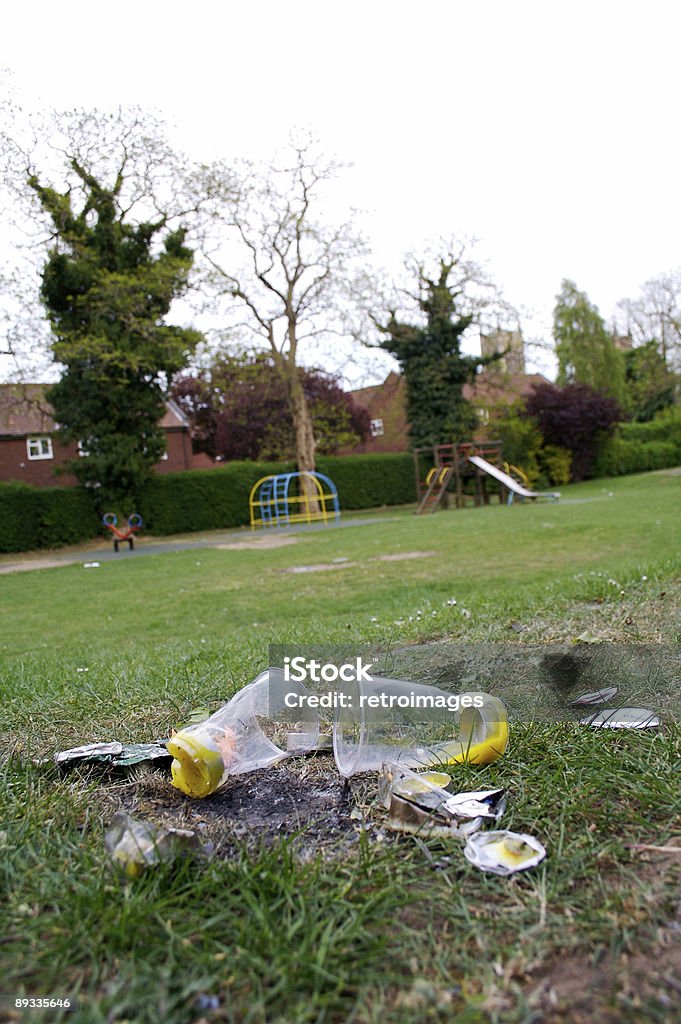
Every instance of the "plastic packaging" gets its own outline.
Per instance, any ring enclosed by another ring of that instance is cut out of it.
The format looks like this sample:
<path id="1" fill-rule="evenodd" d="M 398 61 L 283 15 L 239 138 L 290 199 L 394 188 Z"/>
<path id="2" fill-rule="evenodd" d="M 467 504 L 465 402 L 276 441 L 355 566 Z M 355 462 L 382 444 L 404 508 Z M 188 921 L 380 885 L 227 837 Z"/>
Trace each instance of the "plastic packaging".
<path id="1" fill-rule="evenodd" d="M 504 876 L 536 866 L 546 857 L 546 849 L 536 838 L 530 835 L 508 831 L 492 831 L 485 833 L 478 833 L 469 837 L 464 852 L 466 859 L 482 871 Z"/>
<path id="2" fill-rule="evenodd" d="M 388 829 L 409 833 L 444 838 L 469 836 L 489 821 L 498 821 L 504 811 L 506 802 L 504 791 L 500 789 L 452 794 L 449 790 L 453 781 L 449 775 L 432 771 L 416 773 L 399 764 L 391 763 L 383 765 L 379 775 L 378 800 L 389 812 L 387 823 Z"/>
<path id="3" fill-rule="evenodd" d="M 490 763 L 502 755 L 508 743 L 508 725 L 505 707 L 499 699 L 487 693 L 453 694 L 435 687 L 391 679 L 376 678 L 372 680 L 356 680 L 343 687 L 350 696 L 345 706 L 335 707 L 334 754 L 340 774 L 347 778 L 359 772 L 380 770 L 383 763 L 392 762 L 413 769 L 428 768 L 460 762 L 479 764 Z"/>
<path id="4" fill-rule="evenodd" d="M 294 708 L 288 707 L 284 699 L 288 695 L 306 698 L 307 692 L 301 683 L 284 681 L 282 670 L 268 669 L 243 688 L 222 708 L 205 721 L 174 733 L 166 747 L 174 758 L 171 768 L 173 785 L 191 797 L 206 797 L 221 787 L 230 776 L 242 774 L 270 765 L 293 753 L 300 754 L 312 749 L 317 742 L 319 731 L 319 718 L 316 710 L 308 707 L 305 698 Z M 290 732 L 296 733 L 295 750 L 287 750 L 287 739 Z"/>

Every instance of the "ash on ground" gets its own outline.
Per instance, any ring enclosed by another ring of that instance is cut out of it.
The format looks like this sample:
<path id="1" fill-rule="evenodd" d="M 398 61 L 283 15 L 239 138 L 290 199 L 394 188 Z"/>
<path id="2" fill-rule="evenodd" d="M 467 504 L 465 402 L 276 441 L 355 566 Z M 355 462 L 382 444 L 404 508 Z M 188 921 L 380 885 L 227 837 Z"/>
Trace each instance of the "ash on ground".
<path id="1" fill-rule="evenodd" d="M 347 784 L 338 774 L 332 757 L 323 755 L 312 758 L 294 758 L 260 771 L 233 778 L 218 792 L 204 799 L 192 799 L 173 788 L 168 777 L 152 771 L 142 774 L 134 786 L 111 787 L 107 793 L 118 809 L 168 827 L 195 830 L 198 835 L 214 843 L 216 856 L 228 858 L 254 842 L 269 845 L 282 838 L 290 838 L 302 857 L 321 853 L 333 856 L 357 842 L 363 816 L 357 809 L 367 798 L 366 783 Z"/>

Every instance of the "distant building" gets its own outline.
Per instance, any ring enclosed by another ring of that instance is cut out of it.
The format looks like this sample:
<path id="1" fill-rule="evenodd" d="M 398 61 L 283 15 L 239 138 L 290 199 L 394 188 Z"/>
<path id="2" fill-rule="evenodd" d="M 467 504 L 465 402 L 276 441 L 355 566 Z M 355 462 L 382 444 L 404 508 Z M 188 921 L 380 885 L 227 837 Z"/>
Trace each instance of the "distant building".
<path id="1" fill-rule="evenodd" d="M 64 464 L 86 453 L 78 442 L 63 443 L 60 439 L 52 408 L 43 396 L 48 385 L 38 384 L 1 384 L 0 389 L 0 482 L 16 481 L 39 486 L 74 486 L 77 482 L 74 476 L 64 471 Z M 192 454 L 189 422 L 175 402 L 169 401 L 160 424 L 164 431 L 166 440 L 166 453 L 162 461 L 154 467 L 156 473 L 162 473 L 191 469 L 204 464 Z"/>
<path id="2" fill-rule="evenodd" d="M 526 370 L 523 338 L 520 330 L 510 331 L 498 330 L 492 333 L 480 335 L 481 353 L 484 358 L 501 353 L 505 353 L 493 366 L 502 372 L 509 374 L 524 374 Z"/>
<path id="3" fill-rule="evenodd" d="M 409 450 L 409 426 L 407 416 L 406 391 L 406 379 L 393 370 L 382 384 L 355 390 L 350 393 L 353 400 L 357 405 L 367 410 L 370 418 L 370 437 L 352 449 L 344 449 L 343 454 L 362 453 L 403 452 Z M 535 384 L 549 382 L 542 374 L 506 373 L 491 368 L 485 372 L 479 374 L 474 382 L 464 386 L 463 395 L 475 408 L 480 425 L 478 434 L 485 435 L 485 425 L 489 422 L 491 409 L 501 404 L 510 404 L 528 395 Z M 471 438 L 451 438 L 452 442 L 466 441 Z"/>

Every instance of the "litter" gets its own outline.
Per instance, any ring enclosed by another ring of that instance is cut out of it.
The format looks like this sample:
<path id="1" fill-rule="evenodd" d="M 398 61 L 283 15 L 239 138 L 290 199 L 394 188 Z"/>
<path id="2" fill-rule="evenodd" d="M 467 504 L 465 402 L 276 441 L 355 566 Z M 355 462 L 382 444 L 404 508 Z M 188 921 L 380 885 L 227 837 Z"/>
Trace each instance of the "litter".
<path id="1" fill-rule="evenodd" d="M 405 799 L 413 799 L 422 806 L 437 807 L 443 803 L 447 795 L 443 792 L 452 782 L 451 777 L 444 773 L 431 771 L 418 773 L 411 770 L 402 764 L 388 762 L 383 764 L 379 773 L 378 788 L 378 800 L 386 809 L 390 808 L 392 796 L 396 795 Z"/>
<path id="2" fill-rule="evenodd" d="M 119 742 L 115 742 L 105 743 L 103 742 L 83 745 L 56 753 L 54 757 L 55 762 L 60 765 L 82 762 L 93 759 L 118 757 L 123 751 L 123 745 Z"/>
<path id="3" fill-rule="evenodd" d="M 482 692 L 453 694 L 433 686 L 386 678 L 373 677 L 370 681 L 359 678 L 346 682 L 348 702 L 335 708 L 334 727 L 334 754 L 339 771 L 346 779 L 360 772 L 380 770 L 383 763 L 395 762 L 413 769 L 460 763 L 487 764 L 499 758 L 505 751 L 508 741 L 507 710 L 497 697 Z"/>
<path id="4" fill-rule="evenodd" d="M 115 741 L 107 743 L 96 743 L 84 745 L 56 753 L 54 757 L 55 763 L 63 768 L 70 768 L 77 764 L 90 763 L 105 763 L 114 767 L 129 767 L 133 765 L 151 762 L 156 762 L 160 765 L 167 764 L 171 756 L 165 746 L 161 743 L 123 744 Z"/>
<path id="5" fill-rule="evenodd" d="M 660 728 L 660 718 L 653 712 L 647 709 L 627 707 L 616 709 L 605 709 L 580 720 L 580 724 L 603 728 L 621 729 L 626 728 L 632 729 L 655 728 Z"/>
<path id="6" fill-rule="evenodd" d="M 135 819 L 122 812 L 117 812 L 112 821 L 111 825 L 104 838 L 105 848 L 117 866 L 123 870 L 128 877 L 139 877 L 148 867 L 172 861 L 182 854 L 190 853 L 208 856 L 214 851 L 211 843 L 203 844 L 193 831 L 177 829 L 166 829 L 147 822 Z"/>
<path id="7" fill-rule="evenodd" d="M 546 857 L 546 849 L 534 836 L 506 831 L 478 832 L 469 837 L 464 850 L 464 855 L 468 861 L 481 870 L 503 876 L 534 867 Z"/>
<path id="8" fill-rule="evenodd" d="M 272 764 L 294 753 L 302 753 L 314 747 L 319 736 L 319 715 L 307 703 L 308 693 L 300 683 L 284 680 L 283 670 L 270 668 L 242 689 L 222 708 L 205 721 L 174 733 L 167 744 L 167 749 L 174 759 L 171 766 L 172 784 L 189 796 L 203 798 L 215 792 L 232 776 L 246 773 Z M 298 733 L 301 745 L 294 750 L 286 749 L 289 732 Z M 285 704 L 285 699 L 294 693 L 299 697 L 295 710 Z"/>
<path id="9" fill-rule="evenodd" d="M 447 811 L 457 817 L 480 817 L 497 821 L 501 818 L 506 808 L 506 796 L 503 788 L 483 791 L 458 793 L 448 798 L 443 805 Z"/>
<path id="10" fill-rule="evenodd" d="M 465 793 L 452 794 L 447 790 L 453 781 L 446 773 L 433 772 L 415 773 L 399 764 L 389 763 L 383 765 L 379 777 L 378 793 L 380 802 L 389 812 L 388 825 L 392 830 L 439 837 L 466 836 L 478 830 L 486 819 L 498 820 L 504 812 L 506 802 L 504 791 L 500 789 Z"/>
<path id="11" fill-rule="evenodd" d="M 100 567 L 100 562 L 96 561 L 94 562 L 89 562 L 83 563 L 83 567 L 87 569 L 88 568 L 95 568 Z"/>
<path id="12" fill-rule="evenodd" d="M 618 687 L 609 687 L 590 693 L 583 694 L 569 702 L 569 706 L 594 705 L 604 703 L 611 699 L 618 693 Z"/>

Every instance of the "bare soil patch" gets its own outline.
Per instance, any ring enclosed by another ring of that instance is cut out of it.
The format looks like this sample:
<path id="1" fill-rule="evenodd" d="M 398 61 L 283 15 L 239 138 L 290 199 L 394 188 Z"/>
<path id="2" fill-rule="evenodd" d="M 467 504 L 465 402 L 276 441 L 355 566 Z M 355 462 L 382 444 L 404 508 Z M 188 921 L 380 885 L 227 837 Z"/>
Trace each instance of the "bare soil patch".
<path id="1" fill-rule="evenodd" d="M 278 548 L 288 546 L 296 543 L 298 538 L 289 536 L 263 536 L 257 539 L 240 541 L 229 543 L 223 543 L 214 545 L 215 548 L 221 550 L 247 550 L 270 549 Z"/>

